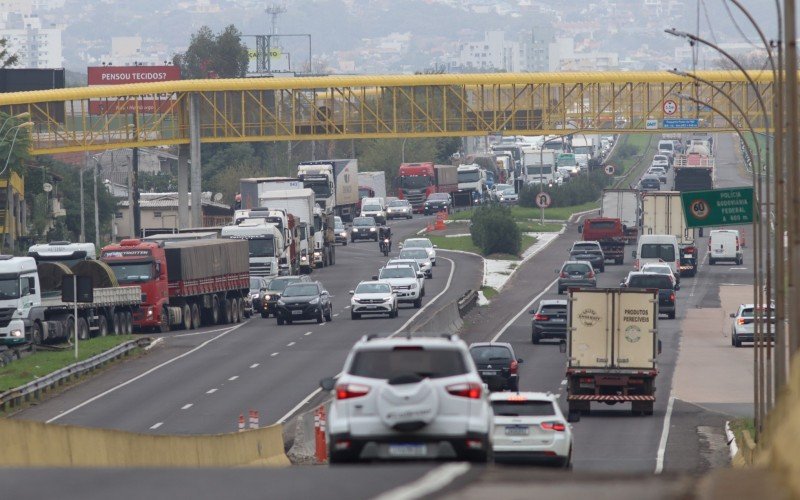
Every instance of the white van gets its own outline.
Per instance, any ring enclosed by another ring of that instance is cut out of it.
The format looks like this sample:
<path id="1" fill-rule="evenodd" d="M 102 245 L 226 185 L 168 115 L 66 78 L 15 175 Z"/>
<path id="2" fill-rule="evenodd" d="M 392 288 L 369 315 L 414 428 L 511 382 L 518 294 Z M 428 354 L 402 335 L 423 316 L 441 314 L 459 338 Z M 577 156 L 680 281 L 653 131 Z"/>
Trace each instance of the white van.
<path id="1" fill-rule="evenodd" d="M 636 271 L 640 270 L 645 264 L 652 263 L 665 263 L 669 265 L 676 276 L 680 271 L 680 260 L 678 241 L 675 235 L 657 235 L 644 235 L 640 236 L 638 241 L 637 250 L 633 252 L 634 264 Z"/>
<path id="2" fill-rule="evenodd" d="M 374 217 L 378 224 L 385 224 L 387 217 L 385 206 L 384 198 L 380 197 L 363 197 L 361 204 L 361 208 L 360 217 Z"/>
<path id="3" fill-rule="evenodd" d="M 739 230 L 712 230 L 709 234 L 709 264 L 712 265 L 719 261 L 726 260 L 731 261 L 740 266 L 743 262 L 743 253 L 741 249 Z"/>
<path id="4" fill-rule="evenodd" d="M 671 160 L 674 156 L 675 150 L 674 146 L 674 142 L 671 140 L 660 140 L 658 144 L 658 154 L 662 154 L 668 156 Z"/>

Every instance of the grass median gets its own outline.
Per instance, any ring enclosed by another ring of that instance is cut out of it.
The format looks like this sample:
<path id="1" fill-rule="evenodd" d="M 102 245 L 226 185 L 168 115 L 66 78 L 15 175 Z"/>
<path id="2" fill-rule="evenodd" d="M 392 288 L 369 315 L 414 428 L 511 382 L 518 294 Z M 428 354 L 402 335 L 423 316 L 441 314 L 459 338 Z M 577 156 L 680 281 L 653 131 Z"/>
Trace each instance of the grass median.
<path id="1" fill-rule="evenodd" d="M 454 250 L 474 253 L 488 258 L 500 260 L 519 260 L 522 256 L 507 254 L 498 254 L 484 255 L 479 247 L 473 244 L 471 236 L 458 236 L 454 237 L 434 236 L 428 236 L 433 244 L 437 245 L 438 248 L 444 250 Z M 521 253 L 524 253 L 527 249 L 538 241 L 536 237 L 523 234 L 522 236 Z"/>
<path id="2" fill-rule="evenodd" d="M 74 355 L 74 348 L 71 347 L 63 350 L 53 351 L 46 351 L 40 350 L 20 360 L 16 360 L 10 364 L 0 369 L 0 392 L 18 387 L 76 362 Z M 79 360 L 84 360 L 99 354 L 118 345 L 140 337 L 128 335 L 99 337 L 79 342 Z"/>
<path id="3" fill-rule="evenodd" d="M 544 209 L 544 216 L 545 220 L 560 220 L 567 221 L 572 214 L 594 209 L 599 207 L 598 202 L 590 202 L 580 205 Z M 538 221 L 541 217 L 541 208 L 531 207 L 512 206 L 511 211 L 512 217 L 519 223 L 534 220 Z M 469 220 L 473 217 L 474 210 L 464 210 L 458 212 L 450 213 L 449 220 Z M 556 230 L 561 230 L 559 225 Z"/>

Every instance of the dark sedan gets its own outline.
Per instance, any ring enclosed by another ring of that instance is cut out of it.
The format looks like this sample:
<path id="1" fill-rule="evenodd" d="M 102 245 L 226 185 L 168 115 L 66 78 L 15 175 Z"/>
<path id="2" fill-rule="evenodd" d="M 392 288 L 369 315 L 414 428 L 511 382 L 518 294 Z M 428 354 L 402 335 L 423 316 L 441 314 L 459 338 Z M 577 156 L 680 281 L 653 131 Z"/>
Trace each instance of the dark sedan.
<path id="1" fill-rule="evenodd" d="M 289 285 L 284 289 L 282 296 L 276 305 L 276 315 L 278 325 L 289 324 L 298 320 L 315 320 L 319 323 L 332 321 L 332 305 L 330 295 L 318 281 L 308 283 L 297 283 Z"/>
<path id="2" fill-rule="evenodd" d="M 511 344 L 503 342 L 484 342 L 471 344 L 469 350 L 481 378 L 488 384 L 491 390 L 508 390 L 515 391 L 519 390 L 518 375 L 518 365 L 524 360 L 516 358 Z"/>
<path id="3" fill-rule="evenodd" d="M 267 279 L 262 277 L 252 276 L 250 278 L 250 287 L 248 295 L 249 297 L 249 304 L 245 307 L 250 310 L 247 311 L 248 315 L 257 314 L 262 312 L 262 303 L 263 295 L 267 292 L 268 283 Z"/>
<path id="4" fill-rule="evenodd" d="M 346 246 L 348 242 L 348 234 L 346 228 L 341 220 L 336 220 L 334 226 L 335 243 L 338 243 Z"/>
<path id="5" fill-rule="evenodd" d="M 423 211 L 425 215 L 435 214 L 441 211 L 448 211 L 452 204 L 450 196 L 448 193 L 434 193 L 429 195 L 423 206 Z"/>
<path id="6" fill-rule="evenodd" d="M 661 187 L 661 182 L 657 175 L 646 174 L 641 178 L 640 183 L 640 189 L 644 191 L 659 191 Z"/>
<path id="7" fill-rule="evenodd" d="M 542 300 L 537 309 L 530 311 L 534 316 L 532 322 L 532 344 L 538 344 L 541 340 L 548 339 L 566 339 L 567 333 L 567 300 L 555 299 L 557 300 Z"/>
<path id="8" fill-rule="evenodd" d="M 271 280 L 267 286 L 267 289 L 262 296 L 262 303 L 261 314 L 263 318 L 268 318 L 270 314 L 275 315 L 276 305 L 286 287 L 291 284 L 301 282 L 311 282 L 309 276 L 301 275 L 299 276 L 293 276 L 277 277 Z"/>
<path id="9" fill-rule="evenodd" d="M 359 239 L 370 239 L 376 242 L 378 241 L 378 234 L 377 223 L 373 217 L 358 217 L 353 220 L 353 224 L 351 230 L 351 242 L 354 242 Z"/>
<path id="10" fill-rule="evenodd" d="M 604 272 L 605 262 L 604 252 L 598 247 L 593 249 L 592 247 L 575 244 L 570 252 L 569 261 L 583 261 L 590 262 L 594 269 L 600 272 Z"/>

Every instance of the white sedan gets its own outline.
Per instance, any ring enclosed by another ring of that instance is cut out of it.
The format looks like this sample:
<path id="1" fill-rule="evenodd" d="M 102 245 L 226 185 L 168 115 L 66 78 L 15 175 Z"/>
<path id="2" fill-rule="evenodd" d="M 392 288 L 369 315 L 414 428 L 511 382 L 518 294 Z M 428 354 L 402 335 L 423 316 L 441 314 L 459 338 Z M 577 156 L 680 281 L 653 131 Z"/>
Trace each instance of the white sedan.
<path id="1" fill-rule="evenodd" d="M 436 266 L 436 251 L 437 245 L 434 245 L 429 238 L 411 238 L 403 241 L 401 248 L 403 249 L 420 248 L 424 248 L 427 253 L 432 266 Z"/>
<path id="2" fill-rule="evenodd" d="M 556 396 L 550 393 L 530 392 L 495 392 L 490 395 L 490 400 L 494 414 L 493 448 L 496 461 L 513 461 L 536 462 L 555 465 L 571 469 L 573 444 L 572 426 L 568 424 L 559 407 Z"/>
<path id="3" fill-rule="evenodd" d="M 349 292 L 353 296 L 351 300 L 351 319 L 360 319 L 363 314 L 387 314 L 391 318 L 398 317 L 398 312 L 397 297 L 390 284 L 372 281 L 362 281 L 354 290 Z"/>

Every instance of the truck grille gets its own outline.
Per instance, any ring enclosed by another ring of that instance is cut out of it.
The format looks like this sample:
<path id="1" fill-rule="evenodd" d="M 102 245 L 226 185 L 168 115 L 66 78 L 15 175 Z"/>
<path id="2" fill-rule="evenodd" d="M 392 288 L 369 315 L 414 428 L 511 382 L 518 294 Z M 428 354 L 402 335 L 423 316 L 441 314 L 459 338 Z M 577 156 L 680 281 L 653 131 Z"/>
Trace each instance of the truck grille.
<path id="1" fill-rule="evenodd" d="M 360 299 L 357 301 L 361 304 L 380 304 L 384 303 L 384 299 Z"/>
<path id="2" fill-rule="evenodd" d="M 16 309 L 12 308 L 2 308 L 0 311 L 0 329 L 8 326 Z"/>
<path id="3" fill-rule="evenodd" d="M 404 189 L 403 192 L 404 197 L 406 198 L 413 207 L 418 207 L 422 206 L 426 198 L 425 191 L 415 190 L 408 190 Z"/>
<path id="4" fill-rule="evenodd" d="M 273 275 L 271 263 L 254 263 L 250 265 L 250 274 L 254 276 L 269 276 Z"/>

